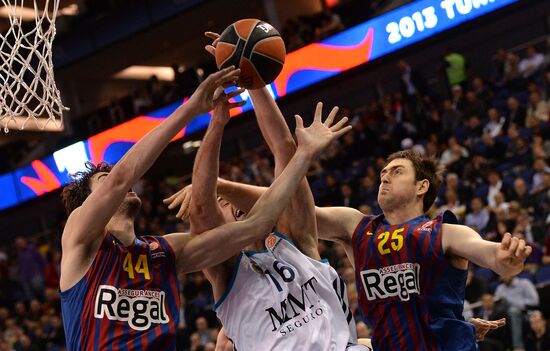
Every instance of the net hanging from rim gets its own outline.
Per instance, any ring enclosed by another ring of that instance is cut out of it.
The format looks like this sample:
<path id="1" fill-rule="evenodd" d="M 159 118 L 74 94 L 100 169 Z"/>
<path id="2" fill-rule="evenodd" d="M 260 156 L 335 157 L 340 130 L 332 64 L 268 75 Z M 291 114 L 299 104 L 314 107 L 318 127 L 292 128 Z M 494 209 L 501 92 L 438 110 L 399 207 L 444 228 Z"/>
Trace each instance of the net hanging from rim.
<path id="1" fill-rule="evenodd" d="M 5 33 L 0 33 L 0 125 L 6 133 L 10 129 L 18 129 L 23 130 L 29 124 L 35 124 L 28 126 L 40 130 L 49 129 L 54 126 L 61 130 L 63 124 L 62 115 L 68 108 L 63 105 L 54 78 L 52 58 L 52 43 L 56 33 L 55 22 L 59 5 L 59 0 L 45 0 L 43 8 L 39 8 L 36 0 L 33 1 L 34 13 L 34 23 L 23 23 L 24 0 L 1 0 L 8 12 L 10 27 Z"/>

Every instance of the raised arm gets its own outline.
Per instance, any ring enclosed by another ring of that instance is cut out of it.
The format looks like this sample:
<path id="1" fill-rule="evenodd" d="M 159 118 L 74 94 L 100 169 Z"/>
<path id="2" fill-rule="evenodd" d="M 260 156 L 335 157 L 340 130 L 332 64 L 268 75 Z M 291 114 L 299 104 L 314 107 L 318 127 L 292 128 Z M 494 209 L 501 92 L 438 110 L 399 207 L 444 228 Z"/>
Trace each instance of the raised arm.
<path id="1" fill-rule="evenodd" d="M 455 255 L 466 259 L 478 265 L 492 270 L 502 276 L 513 276 L 519 273 L 523 270 L 524 262 L 531 252 L 532 248 L 526 245 L 524 240 L 513 237 L 507 232 L 500 243 L 491 242 L 481 238 L 479 234 L 467 226 L 451 224 L 443 224 L 442 242 L 443 248 L 445 253 Z"/>
<path id="2" fill-rule="evenodd" d="M 97 189 L 94 189 L 84 202 L 70 214 L 63 232 L 62 241 L 63 255 L 61 284 L 63 288 L 69 287 L 82 276 L 95 256 L 101 242 L 106 232 L 105 227 L 120 205 L 130 189 L 135 183 L 150 167 L 170 141 L 195 115 L 208 112 L 212 107 L 212 96 L 217 87 L 234 82 L 240 71 L 229 68 L 211 75 L 199 86 L 187 103 L 181 106 L 164 121 L 148 133 L 131 148 L 104 179 Z"/>
<path id="3" fill-rule="evenodd" d="M 249 91 L 261 132 L 274 156 L 275 162 L 275 177 L 279 176 L 295 152 L 296 146 L 291 133 L 283 116 L 266 87 L 262 89 Z M 277 224 L 277 229 L 290 237 L 300 250 L 306 255 L 315 259 L 320 259 L 317 247 L 317 227 L 315 219 L 314 200 L 307 179 L 304 177 L 289 205 L 282 213 Z M 316 113 L 321 113 L 322 104 L 318 103 Z M 337 109 L 330 112 L 333 119 Z"/>
<path id="4" fill-rule="evenodd" d="M 244 102 L 234 103 L 230 103 L 229 99 L 243 92 L 245 89 L 238 89 L 226 95 L 220 88 L 215 99 L 215 107 L 213 115 L 196 157 L 193 169 L 193 175 L 192 180 L 195 188 L 190 205 L 190 216 L 191 232 L 195 234 L 199 234 L 205 231 L 224 224 L 223 216 L 217 200 L 217 179 L 219 171 L 219 159 L 221 143 L 224 128 L 229 119 L 229 109 L 233 107 L 243 106 Z"/>
<path id="5" fill-rule="evenodd" d="M 301 180 L 305 175 L 312 159 L 334 139 L 348 131 L 351 127 L 344 127 L 345 121 L 341 121 L 332 126 L 332 119 L 327 119 L 325 123 L 321 123 L 321 116 L 316 116 L 311 126 L 307 128 L 303 127 L 301 118 L 297 116 L 296 130 L 299 146 L 287 167 L 271 186 L 258 200 L 247 215 L 245 220 L 225 224 L 207 231 L 188 240 L 173 240 L 170 235 L 166 236 L 183 261 L 180 266 L 184 272 L 195 271 L 218 264 L 226 260 L 237 252 L 243 247 L 267 236 L 270 232 L 284 208 L 288 205 Z"/>
<path id="6" fill-rule="evenodd" d="M 187 103 L 181 106 L 162 123 L 148 133 L 132 147 L 114 167 L 97 189 L 91 193 L 81 206 L 71 213 L 64 231 L 64 243 L 68 245 L 88 245 L 94 242 L 101 241 L 105 232 L 105 227 L 122 202 L 128 191 L 144 174 L 150 167 L 170 141 L 197 114 L 208 112 L 212 107 L 212 97 L 216 88 L 222 85 L 233 81 L 240 71 L 232 69 L 226 69 L 212 75 L 203 82 Z"/>

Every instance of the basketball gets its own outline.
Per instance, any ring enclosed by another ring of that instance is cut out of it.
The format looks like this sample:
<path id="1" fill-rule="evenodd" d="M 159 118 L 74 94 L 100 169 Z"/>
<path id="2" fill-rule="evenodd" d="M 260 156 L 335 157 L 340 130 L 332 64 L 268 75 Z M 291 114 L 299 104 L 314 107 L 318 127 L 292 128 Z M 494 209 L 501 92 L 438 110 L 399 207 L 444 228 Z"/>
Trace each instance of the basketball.
<path id="1" fill-rule="evenodd" d="M 233 65 L 241 69 L 241 74 L 238 83 L 238 85 L 247 89 L 258 89 L 274 81 L 283 68 L 286 52 L 285 45 L 279 33 L 273 26 L 266 22 L 256 19 L 242 19 L 228 26 L 223 32 L 216 47 L 216 65 L 221 69 Z"/>

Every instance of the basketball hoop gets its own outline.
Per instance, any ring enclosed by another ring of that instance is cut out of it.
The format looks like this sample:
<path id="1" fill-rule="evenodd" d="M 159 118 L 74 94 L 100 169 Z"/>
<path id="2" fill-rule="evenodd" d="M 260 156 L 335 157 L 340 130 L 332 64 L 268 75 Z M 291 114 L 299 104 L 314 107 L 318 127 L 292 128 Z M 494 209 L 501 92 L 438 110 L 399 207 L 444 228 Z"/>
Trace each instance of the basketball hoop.
<path id="1" fill-rule="evenodd" d="M 43 8 L 39 8 L 36 0 L 33 1 L 34 7 L 34 23 L 23 23 L 23 12 L 31 10 L 24 7 L 24 0 L 1 0 L 3 5 L 7 9 L 10 26 L 6 33 L 0 33 L 0 125 L 6 133 L 11 129 L 16 129 L 22 130 L 26 128 L 37 130 L 63 130 L 62 114 L 69 109 L 63 105 L 54 77 L 52 58 L 52 43 L 56 33 L 55 22 L 59 4 L 59 0 L 45 0 Z"/>

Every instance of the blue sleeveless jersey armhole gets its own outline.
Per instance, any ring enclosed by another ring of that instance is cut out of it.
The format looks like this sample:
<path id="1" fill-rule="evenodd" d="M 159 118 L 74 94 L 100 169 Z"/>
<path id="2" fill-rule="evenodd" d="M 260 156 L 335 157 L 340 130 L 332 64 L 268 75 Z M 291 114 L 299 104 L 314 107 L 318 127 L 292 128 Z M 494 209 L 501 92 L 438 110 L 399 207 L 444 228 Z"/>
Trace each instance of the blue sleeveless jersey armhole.
<path id="1" fill-rule="evenodd" d="M 80 341 L 82 324 L 80 319 L 82 314 L 84 301 L 86 296 L 87 286 L 86 275 L 81 278 L 79 282 L 70 288 L 64 291 L 60 291 L 62 315 L 62 320 L 65 331 L 72 331 L 66 334 L 67 351 L 80 350 L 81 348 Z"/>

